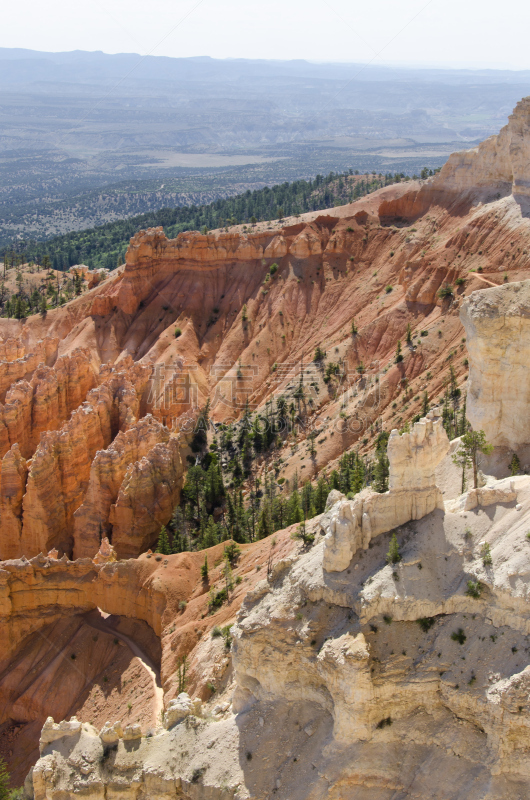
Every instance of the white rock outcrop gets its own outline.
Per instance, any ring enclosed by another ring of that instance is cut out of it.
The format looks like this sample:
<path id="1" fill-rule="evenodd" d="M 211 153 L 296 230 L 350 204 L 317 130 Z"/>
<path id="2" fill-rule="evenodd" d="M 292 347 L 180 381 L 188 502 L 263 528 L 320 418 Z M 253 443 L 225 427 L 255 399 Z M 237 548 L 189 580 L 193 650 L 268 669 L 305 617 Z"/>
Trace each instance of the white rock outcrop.
<path id="1" fill-rule="evenodd" d="M 469 358 L 469 375 L 467 399 L 467 415 L 474 430 L 484 430 L 487 440 L 496 446 L 507 447 L 515 451 L 530 442 L 530 371 L 528 367 L 530 360 L 530 281 L 526 280 L 473 292 L 462 305 L 460 316 L 465 328 Z"/>
<path id="2" fill-rule="evenodd" d="M 202 702 L 197 699 L 193 700 L 187 693 L 183 692 L 174 699 L 170 701 L 166 710 L 163 716 L 163 723 L 165 728 L 169 729 L 189 716 L 193 715 L 200 716 L 202 708 Z"/>
<path id="3" fill-rule="evenodd" d="M 324 570 L 332 572 L 339 572 L 347 568 L 358 549 L 367 549 L 371 540 L 375 537 L 409 521 L 420 519 L 437 508 L 444 509 L 442 494 L 435 481 L 435 469 L 447 453 L 450 445 L 441 420 L 431 412 L 429 416 L 414 424 L 411 432 L 401 435 L 395 430 L 391 433 L 388 443 L 389 471 L 389 491 L 382 494 L 367 489 L 358 494 L 353 500 L 339 499 L 326 516 L 323 526 L 325 534 L 323 560 Z"/>
<path id="4" fill-rule="evenodd" d="M 509 118 L 508 124 L 502 128 L 498 135 L 491 136 L 474 149 L 453 153 L 432 183 L 433 188 L 445 191 L 464 193 L 469 190 L 481 189 L 492 195 L 496 190 L 506 194 L 511 193 L 518 202 L 526 205 L 530 200 L 530 97 L 525 97 L 518 103 Z"/>
<path id="5" fill-rule="evenodd" d="M 39 743 L 41 754 L 46 745 L 68 736 L 73 736 L 80 733 L 82 727 L 82 723 L 78 721 L 76 717 L 72 717 L 70 721 L 63 720 L 56 724 L 52 717 L 48 717 L 42 729 Z"/>

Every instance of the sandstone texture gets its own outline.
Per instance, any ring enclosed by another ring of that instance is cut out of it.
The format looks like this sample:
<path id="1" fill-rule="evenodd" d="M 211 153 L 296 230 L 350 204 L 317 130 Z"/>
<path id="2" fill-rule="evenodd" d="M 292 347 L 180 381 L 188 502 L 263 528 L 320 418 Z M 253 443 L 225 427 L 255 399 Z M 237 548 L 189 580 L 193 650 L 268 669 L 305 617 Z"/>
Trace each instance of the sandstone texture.
<path id="1" fill-rule="evenodd" d="M 530 442 L 530 422 L 528 414 L 530 399 L 530 381 L 528 367 L 530 347 L 530 281 L 522 281 L 473 293 L 462 306 L 461 318 L 465 327 L 470 365 L 467 412 L 474 430 L 484 430 L 488 441 L 497 446 L 504 446 L 516 451 Z"/>

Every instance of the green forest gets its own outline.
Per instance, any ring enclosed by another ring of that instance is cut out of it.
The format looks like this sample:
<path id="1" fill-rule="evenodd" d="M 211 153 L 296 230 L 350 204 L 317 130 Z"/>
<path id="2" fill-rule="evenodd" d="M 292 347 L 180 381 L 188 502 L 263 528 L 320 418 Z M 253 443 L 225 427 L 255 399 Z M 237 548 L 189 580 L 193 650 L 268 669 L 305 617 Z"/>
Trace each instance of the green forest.
<path id="1" fill-rule="evenodd" d="M 387 185 L 409 179 L 404 173 L 359 175 L 351 170 L 343 174 L 330 173 L 326 176 L 318 175 L 312 180 L 301 180 L 247 192 L 231 198 L 218 200 L 208 205 L 167 208 L 85 230 L 54 237 L 44 242 L 19 242 L 3 254 L 9 258 L 15 253 L 22 255 L 24 260 L 40 263 L 46 255 L 54 269 L 65 270 L 77 264 L 85 264 L 93 269 L 102 268 L 113 269 L 124 262 L 125 254 L 130 238 L 139 230 L 162 225 L 168 238 L 174 238 L 181 232 L 191 230 L 206 231 L 238 224 L 249 225 L 345 204 Z M 433 172 L 425 167 L 421 177 L 426 177 Z"/>

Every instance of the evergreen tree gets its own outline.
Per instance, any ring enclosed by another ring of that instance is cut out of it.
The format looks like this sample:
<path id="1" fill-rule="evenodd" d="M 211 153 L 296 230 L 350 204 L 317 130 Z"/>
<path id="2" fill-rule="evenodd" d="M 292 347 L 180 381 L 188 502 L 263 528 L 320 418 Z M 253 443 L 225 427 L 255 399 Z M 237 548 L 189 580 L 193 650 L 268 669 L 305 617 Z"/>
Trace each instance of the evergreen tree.
<path id="1" fill-rule="evenodd" d="M 315 494 L 315 503 L 316 513 L 320 514 L 324 512 L 328 494 L 329 494 L 329 487 L 326 479 L 324 475 L 320 475 L 319 477 Z"/>
<path id="2" fill-rule="evenodd" d="M 453 462 L 464 470 L 468 465 L 473 467 L 474 489 L 478 488 L 478 460 L 479 454 L 492 454 L 494 447 L 487 442 L 484 431 L 479 431 L 469 431 L 462 436 L 460 447 L 452 457 Z"/>
<path id="3" fill-rule="evenodd" d="M 201 576 L 203 580 L 204 581 L 208 581 L 209 574 L 209 570 L 208 561 L 207 555 L 205 555 L 205 559 L 203 564 L 201 567 Z"/>
<path id="4" fill-rule="evenodd" d="M 387 563 L 392 565 L 397 563 L 402 559 L 401 555 L 399 551 L 399 546 L 397 538 L 394 532 L 390 540 L 389 549 L 386 558 Z"/>
<path id="5" fill-rule="evenodd" d="M 268 503 L 264 502 L 260 510 L 258 519 L 257 528 L 257 539 L 264 539 L 272 533 L 272 526 L 270 516 L 270 511 Z"/>
<path id="6" fill-rule="evenodd" d="M 373 471 L 372 486 L 376 492 L 385 493 L 388 489 L 389 467 L 389 462 L 387 454 L 387 447 L 389 435 L 388 432 L 383 432 L 378 435 L 376 442 L 376 460 Z"/>
<path id="7" fill-rule="evenodd" d="M 217 524 L 214 521 L 212 516 L 209 516 L 207 525 L 202 539 L 203 545 L 203 549 L 212 547 L 219 543 L 218 528 Z"/>
<path id="8" fill-rule="evenodd" d="M 159 536 L 157 545 L 156 552 L 164 555 L 168 555 L 171 553 L 171 549 L 169 540 L 166 528 L 162 525 Z"/>
<path id="9" fill-rule="evenodd" d="M 381 493 L 388 491 L 389 465 L 388 457 L 385 450 L 381 449 L 377 451 L 377 456 L 373 472 L 372 486 L 375 491 Z"/>
<path id="10" fill-rule="evenodd" d="M 514 453 L 509 466 L 511 475 L 514 476 L 519 474 L 521 466 L 519 458 L 516 453 Z"/>
<path id="11" fill-rule="evenodd" d="M 3 759 L 0 756 L 0 800 L 8 800 L 12 797 L 12 793 L 10 789 L 10 776 L 8 772 L 7 767 Z"/>

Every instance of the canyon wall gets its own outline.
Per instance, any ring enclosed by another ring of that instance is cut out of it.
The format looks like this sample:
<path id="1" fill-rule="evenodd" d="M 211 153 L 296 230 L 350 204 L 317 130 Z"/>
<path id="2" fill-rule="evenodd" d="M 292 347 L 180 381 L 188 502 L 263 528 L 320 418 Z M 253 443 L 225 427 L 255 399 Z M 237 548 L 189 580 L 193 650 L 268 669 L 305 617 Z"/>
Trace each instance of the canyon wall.
<path id="1" fill-rule="evenodd" d="M 530 281 L 523 281 L 496 288 L 487 288 L 482 291 L 471 294 L 462 307 L 460 315 L 465 328 L 469 355 L 470 369 L 467 398 L 467 414 L 474 430 L 484 430 L 488 442 L 517 451 L 530 442 L 530 422 L 528 411 L 530 404 L 530 379 L 528 367 L 530 352 Z"/>

